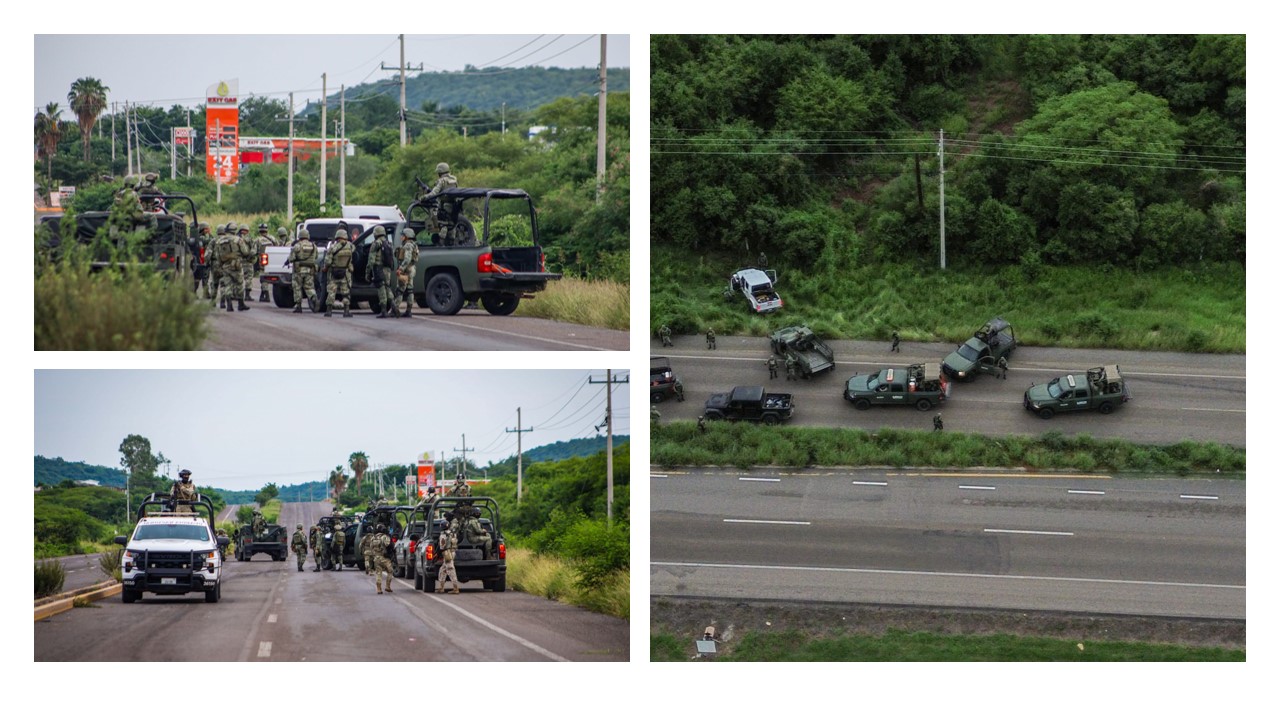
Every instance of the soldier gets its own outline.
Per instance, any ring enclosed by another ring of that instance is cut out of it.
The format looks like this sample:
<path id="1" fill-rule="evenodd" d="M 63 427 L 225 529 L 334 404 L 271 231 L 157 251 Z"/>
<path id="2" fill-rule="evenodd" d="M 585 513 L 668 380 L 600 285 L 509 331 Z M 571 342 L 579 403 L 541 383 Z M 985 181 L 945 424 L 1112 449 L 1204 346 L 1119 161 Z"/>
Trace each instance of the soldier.
<path id="1" fill-rule="evenodd" d="M 157 197 L 165 193 L 154 184 L 158 179 L 157 173 L 147 172 L 139 182 L 137 193 L 144 212 L 163 212 L 165 209 L 163 200 Z"/>
<path id="2" fill-rule="evenodd" d="M 265 519 L 259 510 L 254 510 L 252 521 L 252 529 L 254 538 L 261 538 L 265 529 Z"/>
<path id="3" fill-rule="evenodd" d="M 124 185 L 118 192 L 109 213 L 108 222 L 109 235 L 112 240 L 118 240 L 123 234 L 133 232 L 138 226 L 146 224 L 146 214 L 135 189 L 136 177 L 131 175 L 126 178 Z"/>
<path id="4" fill-rule="evenodd" d="M 665 324 L 659 329 L 659 333 L 663 347 L 673 346 L 671 338 L 671 329 Z"/>
<path id="5" fill-rule="evenodd" d="M 466 518 L 463 526 L 465 539 L 470 544 L 483 546 L 483 559 L 488 560 L 492 550 L 492 538 L 488 531 L 484 529 L 479 519 L 480 512 L 479 508 L 473 508 L 471 512 Z"/>
<path id="6" fill-rule="evenodd" d="M 299 572 L 303 571 L 304 562 L 307 554 L 307 541 L 303 531 L 303 525 L 297 523 L 295 532 L 292 537 L 291 542 L 291 548 L 296 557 L 297 563 L 297 568 Z"/>
<path id="7" fill-rule="evenodd" d="M 173 511 L 185 514 L 196 514 L 190 503 L 197 499 L 197 493 L 191 478 L 191 470 L 184 469 L 179 472 L 179 480 L 174 482 L 171 487 L 170 496 L 173 502 Z M 179 504 L 181 500 L 184 504 Z"/>
<path id="8" fill-rule="evenodd" d="M 894 330 L 891 337 L 892 341 L 891 348 L 891 352 L 900 352 L 899 343 L 900 345 L 900 337 L 898 331 Z"/>
<path id="9" fill-rule="evenodd" d="M 457 548 L 457 539 L 455 533 L 449 529 L 442 533 L 438 542 L 438 546 L 441 550 L 442 562 L 438 579 L 438 592 L 443 592 L 446 581 L 451 579 L 453 584 L 452 594 L 459 594 L 460 590 L 454 562 Z"/>
<path id="10" fill-rule="evenodd" d="M 268 302 L 267 284 L 262 280 L 262 265 L 260 259 L 262 254 L 266 253 L 266 248 L 276 246 L 276 242 L 269 234 L 269 229 L 266 223 L 261 223 L 258 227 L 258 236 L 250 240 L 250 246 L 254 250 L 253 275 L 258 278 L 260 290 L 259 302 Z"/>
<path id="11" fill-rule="evenodd" d="M 276 235 L 276 246 L 287 247 L 292 246 L 293 242 L 289 237 L 288 232 L 285 227 L 282 226 L 277 228 Z"/>
<path id="12" fill-rule="evenodd" d="M 447 163 L 441 162 L 436 167 L 438 179 L 433 189 L 421 199 L 430 200 L 437 197 L 444 191 L 458 186 L 456 177 L 451 174 Z M 438 201 L 437 215 L 438 233 L 441 244 L 449 245 L 453 244 L 450 234 L 452 227 L 452 208 L 443 201 Z"/>
<path id="13" fill-rule="evenodd" d="M 371 539 L 368 547 L 373 561 L 373 573 L 378 594 L 383 594 L 383 578 L 385 577 L 386 592 L 392 593 L 391 576 L 392 569 L 390 561 L 386 556 L 387 550 L 391 544 L 385 524 L 379 524 L 376 529 L 376 533 Z"/>
<path id="14" fill-rule="evenodd" d="M 651 409 L 650 418 L 651 424 L 657 424 L 660 420 L 661 416 L 660 412 L 655 405 L 651 405 Z"/>
<path id="15" fill-rule="evenodd" d="M 933 427 L 934 431 L 942 431 L 944 428 L 942 416 L 940 412 L 934 415 L 933 422 Z"/>
<path id="16" fill-rule="evenodd" d="M 411 228 L 405 227 L 401 234 L 401 244 L 397 251 L 397 290 L 405 302 L 405 310 L 400 316 L 406 318 L 411 317 L 411 309 L 413 305 L 413 279 L 419 258 L 419 250 L 416 240 L 416 232 Z"/>
<path id="17" fill-rule="evenodd" d="M 700 415 L 697 419 L 697 425 L 698 429 L 701 433 L 705 433 L 706 429 L 704 416 Z"/>
<path id="18" fill-rule="evenodd" d="M 393 275 L 396 264 L 394 256 L 395 252 L 383 226 L 378 224 L 373 230 L 374 240 L 370 248 L 366 269 L 366 281 L 376 285 L 381 312 L 375 317 L 386 318 L 389 308 L 393 314 L 392 317 L 398 318 L 400 314 L 395 300 Z"/>
<path id="19" fill-rule="evenodd" d="M 706 335 L 707 349 L 716 349 L 716 339 L 714 331 L 712 328 L 708 328 Z"/>
<path id="20" fill-rule="evenodd" d="M 775 356 L 771 356 L 766 363 L 769 371 L 769 379 L 776 379 L 778 375 L 777 369 L 778 365 L 777 360 Z"/>
<path id="21" fill-rule="evenodd" d="M 315 276 L 318 252 L 311 240 L 307 229 L 303 228 L 298 233 L 298 238 L 291 248 L 289 256 L 285 263 L 286 266 L 293 265 L 292 284 L 294 300 L 294 313 L 302 313 L 301 306 L 304 294 L 312 314 L 318 311 L 317 298 L 315 288 Z"/>
<path id="22" fill-rule="evenodd" d="M 368 531 L 364 532 L 358 545 L 357 551 L 363 559 L 364 565 L 364 570 L 366 575 L 372 574 L 375 563 L 369 548 L 369 543 L 373 536 L 372 528 L 368 528 Z"/>
<path id="23" fill-rule="evenodd" d="M 767 268 L 767 259 L 765 254 L 762 249 L 757 259 L 757 266 L 762 269 Z"/>
<path id="24" fill-rule="evenodd" d="M 226 553 L 226 546 L 219 544 L 218 549 L 220 560 L 225 561 Z M 216 532 L 216 538 L 228 538 L 226 531 L 222 528 L 218 528 Z"/>
<path id="25" fill-rule="evenodd" d="M 242 260 L 242 279 L 243 299 L 247 301 L 252 300 L 251 293 L 252 282 L 261 269 L 258 262 L 257 241 L 249 235 L 250 227 L 246 224 L 238 225 L 237 238 Z"/>
<path id="26" fill-rule="evenodd" d="M 790 381 L 795 379 L 796 375 L 796 362 L 794 358 L 788 355 L 785 359 L 786 380 Z"/>
<path id="27" fill-rule="evenodd" d="M 317 525 L 313 525 L 310 530 L 310 542 L 313 555 L 316 565 L 312 572 L 317 572 L 321 571 L 322 559 L 323 539 L 321 530 Z"/>
<path id="28" fill-rule="evenodd" d="M 335 570 L 340 571 L 343 569 L 345 544 L 345 532 L 341 526 L 335 525 L 331 545 L 331 555 Z"/>
<path id="29" fill-rule="evenodd" d="M 683 385 L 681 381 L 677 378 L 674 382 L 673 388 L 676 399 L 680 402 L 683 402 L 685 398 L 684 399 Z"/>
<path id="30" fill-rule="evenodd" d="M 241 292 L 242 284 L 242 265 L 245 255 L 243 243 L 235 237 L 236 227 L 234 223 L 228 223 L 226 234 L 215 243 L 215 258 L 219 264 L 221 275 L 218 295 L 220 300 L 225 303 L 224 307 L 229 312 L 236 310 L 244 311 L 249 309 Z M 232 306 L 233 297 L 239 305 Z"/>
<path id="31" fill-rule="evenodd" d="M 211 293 L 214 306 L 225 307 L 225 303 L 219 304 L 219 285 L 222 275 L 221 266 L 216 256 L 216 244 L 225 234 L 226 225 L 222 224 L 216 227 L 216 232 L 206 249 L 206 257 L 209 267 Z"/>
<path id="32" fill-rule="evenodd" d="M 1007 375 L 1008 367 L 1007 359 L 1002 355 L 997 362 L 997 367 L 1001 374 L 1001 380 L 1007 379 Z"/>
<path id="33" fill-rule="evenodd" d="M 464 474 L 459 471 L 452 489 L 452 495 L 456 497 L 471 497 L 471 491 Z"/>
<path id="34" fill-rule="evenodd" d="M 198 228 L 198 233 L 195 239 L 195 251 L 190 259 L 194 290 L 198 298 L 201 296 L 201 288 L 203 285 L 203 299 L 210 299 L 209 282 L 209 256 L 210 244 L 212 239 L 210 235 L 211 228 L 207 223 L 201 222 Z"/>
<path id="35" fill-rule="evenodd" d="M 350 275 L 354 252 L 354 247 L 348 240 L 347 230 L 339 229 L 335 235 L 335 241 L 328 249 L 321 271 L 329 273 L 325 317 L 331 317 L 335 303 L 342 302 L 343 317 L 348 318 L 352 317 L 349 307 L 350 299 Z"/>

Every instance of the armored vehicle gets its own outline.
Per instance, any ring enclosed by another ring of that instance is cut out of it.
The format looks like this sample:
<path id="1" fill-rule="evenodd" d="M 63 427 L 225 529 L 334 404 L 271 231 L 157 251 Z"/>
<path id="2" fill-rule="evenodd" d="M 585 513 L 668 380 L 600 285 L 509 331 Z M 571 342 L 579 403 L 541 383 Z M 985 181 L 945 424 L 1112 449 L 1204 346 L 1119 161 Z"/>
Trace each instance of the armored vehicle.
<path id="1" fill-rule="evenodd" d="M 1131 395 L 1117 365 L 1109 365 L 1091 369 L 1082 374 L 1078 373 L 1061 376 L 1043 384 L 1033 385 L 1024 392 L 1024 408 L 1039 415 L 1043 419 L 1052 418 L 1056 413 L 1093 409 L 1103 414 L 1110 414 L 1118 405 L 1130 401 Z"/>
<path id="2" fill-rule="evenodd" d="M 973 381 L 979 373 L 994 375 L 998 372 L 998 361 L 1010 357 L 1017 344 L 1013 329 L 1008 322 L 997 316 L 985 324 L 970 338 L 944 359 L 942 368 L 948 377 L 963 381 Z"/>
<path id="3" fill-rule="evenodd" d="M 730 277 L 729 286 L 724 292 L 725 298 L 730 299 L 740 294 L 746 298 L 750 306 L 755 312 L 763 314 L 774 312 L 782 308 L 783 302 L 773 287 L 776 282 L 776 274 L 773 270 L 768 271 L 754 268 L 748 268 L 737 271 Z"/>
<path id="4" fill-rule="evenodd" d="M 791 326 L 773 332 L 770 336 L 772 353 L 783 357 L 784 361 L 790 358 L 795 364 L 801 377 L 806 378 L 818 373 L 834 369 L 834 355 L 832 349 L 807 326 Z"/>
<path id="5" fill-rule="evenodd" d="M 113 238 L 108 222 L 110 211 L 85 211 L 74 215 L 74 240 L 91 249 L 91 269 L 98 270 L 110 267 L 126 270 L 133 267 L 150 266 L 159 271 L 184 276 L 192 272 L 191 258 L 197 250 L 198 221 L 194 201 L 186 195 L 151 195 L 147 198 L 157 203 L 156 207 L 173 206 L 158 212 L 142 212 L 142 221 L 125 232 L 129 234 L 146 229 L 141 242 L 130 245 L 124 234 Z M 50 215 L 41 219 L 41 225 L 49 231 L 45 243 L 54 255 L 63 251 L 62 215 Z"/>
<path id="6" fill-rule="evenodd" d="M 503 593 L 506 588 L 506 551 L 505 540 L 502 534 L 498 502 L 494 498 L 482 496 L 464 497 L 445 496 L 435 498 L 419 507 L 414 513 L 426 521 L 426 532 L 416 545 L 414 559 L 415 572 L 414 579 L 415 588 L 430 593 L 435 592 L 443 556 L 439 543 L 440 536 L 449 524 L 448 513 L 456 517 L 469 514 L 477 518 L 481 527 L 490 537 L 490 547 L 487 554 L 482 544 L 464 533 L 459 534 L 454 566 L 460 583 L 481 580 L 485 589 Z"/>
<path id="7" fill-rule="evenodd" d="M 884 368 L 870 374 L 854 375 L 847 380 L 843 397 L 860 410 L 867 410 L 872 405 L 911 405 L 924 412 L 949 398 L 950 385 L 941 371 L 939 363 L 912 364 L 904 368 Z"/>
<path id="8" fill-rule="evenodd" d="M 790 418 L 793 413 L 792 394 L 767 393 L 762 386 L 739 386 L 727 393 L 712 394 L 705 403 L 703 416 L 708 420 L 737 420 L 761 422 L 767 425 L 774 425 Z"/>
<path id="9" fill-rule="evenodd" d="M 165 494 L 152 494 L 139 505 L 135 527 L 129 536 L 115 536 L 114 542 L 125 547 L 121 559 L 122 603 L 133 603 L 148 592 L 160 595 L 170 595 L 203 592 L 207 603 L 219 602 L 221 594 L 222 559 L 219 550 L 229 544 L 229 538 L 215 536 L 213 502 L 199 493 L 194 500 L 180 500 Z"/>
<path id="10" fill-rule="evenodd" d="M 272 560 L 279 561 L 285 560 L 289 551 L 289 534 L 286 528 L 277 524 L 267 523 L 259 536 L 254 534 L 252 524 L 246 524 L 239 527 L 235 535 L 235 557 L 237 561 L 250 561 L 254 555 L 261 553 L 268 554 Z"/>

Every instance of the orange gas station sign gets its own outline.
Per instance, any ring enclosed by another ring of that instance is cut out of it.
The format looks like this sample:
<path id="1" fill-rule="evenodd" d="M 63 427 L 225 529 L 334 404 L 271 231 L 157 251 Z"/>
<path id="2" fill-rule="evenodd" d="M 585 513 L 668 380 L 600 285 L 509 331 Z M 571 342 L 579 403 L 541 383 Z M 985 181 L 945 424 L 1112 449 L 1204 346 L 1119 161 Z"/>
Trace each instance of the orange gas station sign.
<path id="1" fill-rule="evenodd" d="M 235 184 L 238 180 L 239 157 L 238 80 L 220 81 L 207 89 L 206 120 L 206 174 L 222 184 Z"/>

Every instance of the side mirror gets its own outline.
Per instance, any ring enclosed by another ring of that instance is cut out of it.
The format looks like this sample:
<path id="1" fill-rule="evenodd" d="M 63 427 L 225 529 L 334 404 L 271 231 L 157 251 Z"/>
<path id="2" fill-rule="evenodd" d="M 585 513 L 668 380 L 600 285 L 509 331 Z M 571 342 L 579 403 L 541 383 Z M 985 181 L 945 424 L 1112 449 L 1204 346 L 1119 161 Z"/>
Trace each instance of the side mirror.
<path id="1" fill-rule="evenodd" d="M 127 537 L 122 535 L 114 536 L 113 542 L 123 546 L 127 545 Z"/>

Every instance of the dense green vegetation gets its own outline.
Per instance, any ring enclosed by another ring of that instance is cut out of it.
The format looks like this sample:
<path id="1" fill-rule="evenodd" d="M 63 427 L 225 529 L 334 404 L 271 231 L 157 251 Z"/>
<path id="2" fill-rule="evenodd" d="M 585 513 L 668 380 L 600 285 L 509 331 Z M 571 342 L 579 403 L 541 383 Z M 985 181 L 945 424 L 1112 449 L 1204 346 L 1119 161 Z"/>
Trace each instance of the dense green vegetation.
<path id="1" fill-rule="evenodd" d="M 1141 445 L 1120 439 L 1096 439 L 1084 434 L 1068 436 L 1054 430 L 1036 437 L 1015 435 L 995 438 L 980 435 L 882 428 L 874 431 L 848 428 L 768 427 L 744 423 L 708 422 L 706 432 L 699 432 L 694 422 L 679 421 L 652 425 L 650 461 L 664 467 L 716 465 L 746 467 L 765 465 L 798 467 L 817 466 L 1009 467 L 1033 470 L 1075 469 L 1080 471 L 1241 472 L 1245 471 L 1245 450 L 1213 443 L 1186 440 L 1170 445 Z"/>
<path id="2" fill-rule="evenodd" d="M 719 293 L 731 272 L 765 254 L 781 276 L 786 315 L 814 321 L 835 315 L 872 317 L 884 327 L 912 325 L 923 309 L 922 333 L 952 333 L 930 319 L 962 317 L 965 328 L 986 318 L 975 303 L 1012 316 L 1051 287 L 1071 291 L 1070 312 L 1094 316 L 1104 333 L 1068 329 L 1032 342 L 1242 351 L 1244 330 L 1245 190 L 1245 37 L 1237 36 L 712 36 L 652 36 L 651 165 L 654 324 L 699 329 L 718 319 L 717 331 L 761 331 L 731 318 L 718 318 L 701 298 Z M 1149 309 L 1163 313 L 1204 304 L 1212 309 L 1171 325 L 1145 314 L 1113 312 L 1186 293 L 1186 302 Z M 945 156 L 946 271 L 940 271 L 939 127 Z M 866 321 L 835 322 L 835 336 L 867 333 Z M 714 268 L 689 261 L 709 254 Z"/>
<path id="3" fill-rule="evenodd" d="M 126 476 L 120 469 L 78 462 L 68 462 L 59 457 L 49 459 L 36 454 L 34 464 L 35 485 L 56 485 L 65 480 L 77 481 L 96 481 L 103 486 L 124 488 Z"/>
<path id="4" fill-rule="evenodd" d="M 1090 640 L 1083 642 L 1053 638 L 1024 637 L 1004 634 L 986 635 L 947 635 L 929 632 L 912 632 L 890 629 L 882 635 L 842 635 L 834 637 L 814 638 L 798 631 L 764 633 L 752 631 L 715 659 L 723 661 L 816 662 L 857 662 L 880 661 L 947 662 L 962 661 L 995 662 L 1202 662 L 1245 661 L 1245 650 L 1163 644 Z M 690 644 L 669 634 L 653 634 L 650 639 L 650 660 L 662 662 L 686 661 L 691 659 Z"/>

